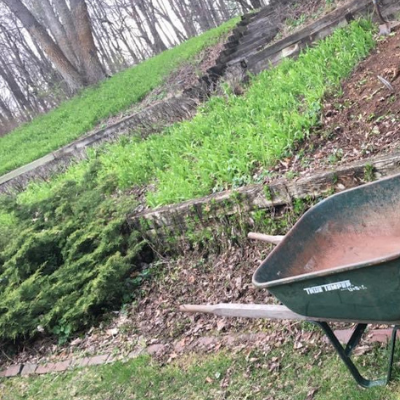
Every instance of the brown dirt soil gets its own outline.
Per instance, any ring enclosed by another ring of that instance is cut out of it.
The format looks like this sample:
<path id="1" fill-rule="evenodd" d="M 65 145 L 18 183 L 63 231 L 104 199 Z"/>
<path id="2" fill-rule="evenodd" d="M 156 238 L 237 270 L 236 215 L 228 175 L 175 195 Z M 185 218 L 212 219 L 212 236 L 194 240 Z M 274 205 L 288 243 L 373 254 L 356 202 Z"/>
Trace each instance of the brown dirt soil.
<path id="1" fill-rule="evenodd" d="M 297 146 L 293 156 L 278 163 L 271 171 L 275 177 L 285 174 L 289 177 L 298 177 L 314 175 L 317 171 L 377 155 L 400 150 L 400 80 L 399 76 L 400 58 L 400 27 L 391 36 L 380 39 L 377 47 L 369 58 L 360 63 L 354 72 L 342 85 L 342 95 L 338 97 L 330 96 L 325 102 L 321 119 L 321 126 L 311 134 L 309 138 Z M 388 81 L 394 90 L 389 90 L 379 79 L 378 75 Z"/>

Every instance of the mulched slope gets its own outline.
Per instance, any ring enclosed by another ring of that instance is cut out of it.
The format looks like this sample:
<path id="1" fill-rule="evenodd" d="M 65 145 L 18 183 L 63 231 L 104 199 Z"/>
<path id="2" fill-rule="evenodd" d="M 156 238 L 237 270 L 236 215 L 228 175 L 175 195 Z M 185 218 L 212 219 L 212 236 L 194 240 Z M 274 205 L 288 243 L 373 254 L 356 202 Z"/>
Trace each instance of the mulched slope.
<path id="1" fill-rule="evenodd" d="M 337 165 L 347 163 L 398 150 L 400 146 L 400 79 L 398 74 L 400 65 L 400 29 L 398 28 L 390 37 L 382 38 L 373 54 L 361 63 L 350 77 L 342 85 L 342 96 L 330 96 L 325 102 L 321 119 L 321 126 L 316 129 L 305 142 L 298 145 L 293 156 L 281 161 L 278 165 L 271 169 L 275 176 L 290 172 L 288 176 L 309 176 L 322 169 L 333 168 Z M 378 78 L 378 74 L 392 85 L 393 90 L 389 90 Z"/>

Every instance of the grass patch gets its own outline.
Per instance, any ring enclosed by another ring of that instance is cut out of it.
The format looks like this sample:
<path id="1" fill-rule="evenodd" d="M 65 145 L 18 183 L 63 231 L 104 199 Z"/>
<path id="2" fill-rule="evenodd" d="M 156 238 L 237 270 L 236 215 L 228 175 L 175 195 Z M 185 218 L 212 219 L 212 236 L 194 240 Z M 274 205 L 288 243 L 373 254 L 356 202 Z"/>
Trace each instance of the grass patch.
<path id="1" fill-rule="evenodd" d="M 280 158 L 290 153 L 295 142 L 306 138 L 311 129 L 318 124 L 322 100 L 326 94 L 337 89 L 342 79 L 348 76 L 360 60 L 366 57 L 374 46 L 372 23 L 364 20 L 352 23 L 348 28 L 337 30 L 333 35 L 301 54 L 298 60 L 286 60 L 278 67 L 264 72 L 252 79 L 252 85 L 242 98 L 231 94 L 212 98 L 199 112 L 193 120 L 178 124 L 166 130 L 163 135 L 154 135 L 143 141 L 134 138 L 124 138 L 117 144 L 108 145 L 97 151 L 91 151 L 89 161 L 73 166 L 64 177 L 60 176 L 49 184 L 32 184 L 27 192 L 19 197 L 24 202 L 51 195 L 52 188 L 57 186 L 66 179 L 78 179 L 93 161 L 100 162 L 99 182 L 112 175 L 117 182 L 120 189 L 126 189 L 136 185 L 153 183 L 156 188 L 147 194 L 147 202 L 152 207 L 179 202 L 226 189 L 239 187 L 255 181 L 259 172 L 275 163 Z"/>
<path id="2" fill-rule="evenodd" d="M 147 357 L 141 357 L 126 363 L 118 362 L 114 364 L 78 370 L 59 375 L 52 375 L 30 378 L 18 378 L 0 382 L 2 400 L 32 399 L 53 400 L 87 399 L 94 400 L 115 400 L 123 398 L 129 399 L 170 400 L 182 399 L 193 400 L 243 399 L 304 400 L 312 389 L 315 393 L 311 400 L 391 400 L 398 399 L 400 394 L 399 373 L 395 370 L 394 381 L 388 386 L 365 390 L 358 387 L 336 355 L 330 353 L 317 356 L 318 346 L 311 346 L 307 354 L 301 354 L 293 348 L 293 343 L 289 342 L 285 346 L 265 354 L 260 351 L 252 351 L 249 355 L 223 352 L 213 355 L 190 355 L 169 365 L 161 365 Z M 373 353 L 364 357 L 367 368 L 381 368 L 380 372 L 385 370 L 383 358 Z M 271 369 L 272 357 L 277 357 L 279 366 L 275 369 Z"/>
<path id="3" fill-rule="evenodd" d="M 178 46 L 152 58 L 132 68 L 118 74 L 94 87 L 86 89 L 79 95 L 70 100 L 63 103 L 57 109 L 37 118 L 29 124 L 22 126 L 0 139 L 0 175 L 32 161 L 74 140 L 91 129 L 103 119 L 119 113 L 135 103 L 141 101 L 146 94 L 161 84 L 170 73 L 179 66 L 191 60 L 201 51 L 217 42 L 221 36 L 225 34 L 235 26 L 239 19 L 235 18 L 228 22 L 197 37 L 193 38 Z"/>

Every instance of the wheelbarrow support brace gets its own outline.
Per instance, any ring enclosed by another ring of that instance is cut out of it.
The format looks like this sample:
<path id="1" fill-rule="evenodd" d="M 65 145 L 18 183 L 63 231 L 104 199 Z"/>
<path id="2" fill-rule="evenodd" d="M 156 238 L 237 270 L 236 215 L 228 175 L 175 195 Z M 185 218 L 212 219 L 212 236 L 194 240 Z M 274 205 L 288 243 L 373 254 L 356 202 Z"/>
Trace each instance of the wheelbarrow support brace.
<path id="1" fill-rule="evenodd" d="M 368 388 L 385 385 L 390 381 L 391 376 L 397 333 L 399 326 L 395 325 L 392 330 L 391 341 L 389 351 L 388 369 L 386 378 L 375 380 L 370 380 L 363 377 L 360 373 L 350 357 L 352 352 L 357 346 L 367 326 L 365 323 L 358 323 L 345 348 L 341 344 L 331 328 L 330 327 L 327 322 L 309 321 L 321 327 L 327 337 L 357 383 L 364 388 Z"/>

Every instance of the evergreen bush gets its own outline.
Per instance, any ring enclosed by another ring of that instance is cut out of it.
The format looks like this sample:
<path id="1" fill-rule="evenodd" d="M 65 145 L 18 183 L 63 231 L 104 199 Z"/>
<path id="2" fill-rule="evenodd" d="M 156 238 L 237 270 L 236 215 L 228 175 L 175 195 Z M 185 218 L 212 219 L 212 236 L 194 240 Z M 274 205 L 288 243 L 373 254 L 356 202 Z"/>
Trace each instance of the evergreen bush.
<path id="1" fill-rule="evenodd" d="M 26 205 L 18 203 L 16 198 L 3 198 L 0 207 L 8 210 L 13 213 L 15 227 L 5 226 L 0 227 L 0 339 L 14 339 L 34 336 L 40 325 L 45 331 L 65 335 L 92 322 L 94 317 L 104 308 L 120 303 L 122 298 L 133 289 L 134 280 L 129 280 L 129 275 L 139 269 L 135 261 L 142 244 L 137 233 L 131 229 L 127 222 L 127 201 L 120 195 L 110 194 L 116 191 L 111 179 L 100 186 L 96 182 L 97 169 L 95 164 L 87 173 L 81 183 L 66 181 L 50 198 Z"/>

